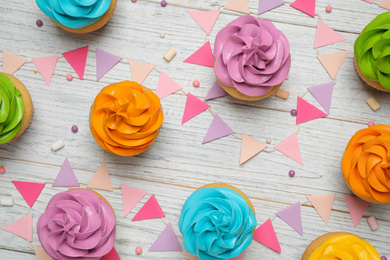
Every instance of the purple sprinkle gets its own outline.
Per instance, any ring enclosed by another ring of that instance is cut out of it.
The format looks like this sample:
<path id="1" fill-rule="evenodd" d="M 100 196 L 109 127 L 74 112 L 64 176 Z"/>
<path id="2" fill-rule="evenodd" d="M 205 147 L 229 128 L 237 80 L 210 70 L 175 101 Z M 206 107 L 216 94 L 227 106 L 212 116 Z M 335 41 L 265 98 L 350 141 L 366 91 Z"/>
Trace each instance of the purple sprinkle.
<path id="1" fill-rule="evenodd" d="M 297 110 L 296 109 L 292 109 L 290 112 L 292 116 L 296 116 L 297 114 Z"/>
<path id="2" fill-rule="evenodd" d="M 295 175 L 295 171 L 294 170 L 290 170 L 289 172 L 289 176 L 292 177 L 296 176 Z"/>
<path id="3" fill-rule="evenodd" d="M 164 7 L 167 5 L 167 2 L 164 0 L 161 1 L 161 6 Z"/>
<path id="4" fill-rule="evenodd" d="M 42 19 L 41 21 L 40 19 L 36 21 L 36 25 L 39 27 L 41 27 L 43 24 Z"/>
<path id="5" fill-rule="evenodd" d="M 78 131 L 78 127 L 75 125 L 73 125 L 71 129 L 73 133 L 77 133 Z"/>
<path id="6" fill-rule="evenodd" d="M 387 257 L 386 256 L 382 256 L 381 259 L 383 260 L 387 260 Z"/>

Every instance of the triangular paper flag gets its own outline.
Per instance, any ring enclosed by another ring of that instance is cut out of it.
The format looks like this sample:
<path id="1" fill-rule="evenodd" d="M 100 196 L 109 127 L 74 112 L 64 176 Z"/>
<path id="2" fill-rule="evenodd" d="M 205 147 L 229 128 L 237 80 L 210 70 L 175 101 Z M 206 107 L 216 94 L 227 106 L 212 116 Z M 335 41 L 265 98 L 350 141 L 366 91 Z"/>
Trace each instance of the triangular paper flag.
<path id="1" fill-rule="evenodd" d="M 383 0 L 378 6 L 385 9 L 390 10 L 390 0 Z"/>
<path id="2" fill-rule="evenodd" d="M 253 239 L 257 241 L 262 244 L 263 244 L 281 254 L 281 250 L 280 245 L 273 227 L 271 219 L 269 219 L 261 225 L 258 229 L 256 229 L 254 234 Z"/>
<path id="3" fill-rule="evenodd" d="M 348 55 L 350 51 L 349 50 L 347 51 L 343 51 L 335 53 L 325 55 L 321 55 L 317 56 L 317 57 L 321 63 L 332 79 L 334 79 L 342 65 Z"/>
<path id="4" fill-rule="evenodd" d="M 25 217 L 14 222 L 2 228 L 4 230 L 19 236 L 30 241 L 32 241 L 32 214 L 30 214 Z"/>
<path id="5" fill-rule="evenodd" d="M 308 121 L 320 118 L 328 116 L 327 115 L 327 114 L 323 112 L 300 97 L 298 95 L 297 100 L 297 109 L 296 124 L 300 124 Z"/>
<path id="6" fill-rule="evenodd" d="M 48 57 L 44 57 L 36 58 L 32 58 L 32 60 L 35 65 L 37 69 L 48 86 L 50 86 L 50 84 L 54 71 L 55 67 L 57 62 L 58 56 L 52 56 Z"/>
<path id="7" fill-rule="evenodd" d="M 297 0 L 290 5 L 290 6 L 309 15 L 313 17 L 315 16 L 315 0 Z"/>
<path id="8" fill-rule="evenodd" d="M 113 191 L 107 167 L 105 160 L 103 160 L 103 161 L 90 181 L 87 186 L 87 188 L 100 189 L 100 190 Z"/>
<path id="9" fill-rule="evenodd" d="M 186 103 L 184 112 L 181 125 L 185 123 L 202 112 L 209 108 L 210 106 L 198 98 L 194 96 L 190 93 L 188 93 Z"/>
<path id="10" fill-rule="evenodd" d="M 308 199 L 317 212 L 326 224 L 328 224 L 328 222 L 330 215 L 335 196 L 335 192 L 330 194 L 323 194 L 319 195 L 307 196 Z"/>
<path id="11" fill-rule="evenodd" d="M 122 184 L 121 185 L 122 199 L 123 203 L 124 217 L 126 217 L 129 212 L 135 207 L 142 198 L 146 195 L 147 191 L 142 190 L 135 188 Z"/>
<path id="12" fill-rule="evenodd" d="M 101 257 L 100 260 L 120 260 L 120 258 L 115 248 L 113 247 L 111 251 L 107 254 Z"/>
<path id="13" fill-rule="evenodd" d="M 143 220 L 148 219 L 158 218 L 165 217 L 165 215 L 163 211 L 157 201 L 154 195 L 152 195 L 152 196 L 144 205 L 134 217 L 132 220 L 133 221 Z"/>
<path id="14" fill-rule="evenodd" d="M 165 72 L 161 71 L 159 80 L 155 94 L 161 99 L 177 91 L 182 89 L 182 87 L 167 75 Z"/>
<path id="15" fill-rule="evenodd" d="M 323 84 L 311 87 L 308 88 L 309 91 L 329 115 L 330 109 L 332 96 L 333 88 L 333 82 L 329 82 Z"/>
<path id="16" fill-rule="evenodd" d="M 300 202 L 298 202 L 276 213 L 276 215 L 284 221 L 289 225 L 302 236 L 303 234 L 302 223 L 301 219 Z"/>
<path id="17" fill-rule="evenodd" d="M 194 64 L 211 67 L 213 67 L 213 56 L 210 43 L 208 40 L 204 45 L 184 61 L 184 62 Z"/>
<path id="18" fill-rule="evenodd" d="M 240 161 L 240 165 L 241 165 L 260 152 L 267 147 L 267 146 L 263 144 L 257 140 L 251 137 L 244 133 L 242 135 L 241 152 Z"/>
<path id="19" fill-rule="evenodd" d="M 70 164 L 68 160 L 68 158 L 66 158 L 55 180 L 52 185 L 52 187 L 78 187 L 80 186 L 78 181 Z"/>
<path id="20" fill-rule="evenodd" d="M 316 48 L 324 46 L 338 42 L 345 41 L 346 39 L 323 22 L 319 19 L 318 20 L 318 21 L 315 39 L 314 44 L 314 48 Z"/>
<path id="21" fill-rule="evenodd" d="M 206 143 L 213 140 L 229 135 L 234 133 L 234 131 L 219 117 L 216 113 L 212 121 L 212 122 L 209 127 L 208 131 L 202 143 Z"/>
<path id="22" fill-rule="evenodd" d="M 206 33 L 208 35 L 210 34 L 215 23 L 218 18 L 220 11 L 187 11 L 187 12 L 194 20 Z"/>
<path id="23" fill-rule="evenodd" d="M 3 50 L 3 72 L 5 73 L 12 74 L 15 72 L 22 66 L 27 62 L 27 60 L 12 53 L 5 50 Z"/>
<path id="24" fill-rule="evenodd" d="M 345 200 L 350 213 L 351 218 L 355 228 L 356 228 L 359 222 L 370 203 L 359 198 L 359 197 L 348 195 L 344 195 Z"/>
<path id="25" fill-rule="evenodd" d="M 45 183 L 26 182 L 20 181 L 12 181 L 12 182 L 18 190 L 25 200 L 30 207 L 32 207 L 45 185 Z"/>
<path id="26" fill-rule="evenodd" d="M 364 1 L 371 4 L 373 3 L 373 0 L 362 0 Z"/>
<path id="27" fill-rule="evenodd" d="M 205 101 L 220 97 L 227 96 L 228 94 L 220 85 L 218 81 L 216 80 L 213 85 L 209 92 L 208 93 L 205 99 Z"/>
<path id="28" fill-rule="evenodd" d="M 303 163 L 299 147 L 298 140 L 295 132 L 294 134 L 293 134 L 287 138 L 282 142 L 276 146 L 275 145 L 275 149 L 281 152 L 287 156 L 294 160 L 302 165 L 303 165 Z"/>
<path id="29" fill-rule="evenodd" d="M 122 58 L 118 57 L 106 52 L 99 49 L 96 49 L 96 80 L 98 80 L 104 75 L 119 62 Z"/>
<path id="30" fill-rule="evenodd" d="M 52 258 L 46 253 L 42 247 L 39 247 L 35 246 L 34 249 L 36 257 L 37 260 L 52 260 Z"/>
<path id="31" fill-rule="evenodd" d="M 171 251 L 181 251 L 182 249 L 180 245 L 172 227 L 171 223 L 169 223 L 165 229 L 162 232 L 153 244 L 149 249 L 148 251 L 156 252 Z"/>
<path id="32" fill-rule="evenodd" d="M 140 84 L 144 83 L 143 82 L 153 69 L 156 66 L 149 64 L 140 62 L 132 60 L 129 60 L 129 64 L 131 72 L 132 78 L 132 80 Z"/>
<path id="33" fill-rule="evenodd" d="M 87 56 L 88 52 L 88 46 L 87 46 L 67 52 L 63 53 L 62 54 L 72 67 L 80 78 L 81 80 L 83 79 L 86 63 Z"/>
<path id="34" fill-rule="evenodd" d="M 266 12 L 270 10 L 280 6 L 284 4 L 284 1 L 282 0 L 259 0 L 259 6 L 258 13 L 261 14 Z"/>
<path id="35" fill-rule="evenodd" d="M 243 13 L 250 14 L 250 11 L 248 7 L 247 0 L 229 0 L 227 4 L 224 7 L 224 9 L 235 11 Z"/>

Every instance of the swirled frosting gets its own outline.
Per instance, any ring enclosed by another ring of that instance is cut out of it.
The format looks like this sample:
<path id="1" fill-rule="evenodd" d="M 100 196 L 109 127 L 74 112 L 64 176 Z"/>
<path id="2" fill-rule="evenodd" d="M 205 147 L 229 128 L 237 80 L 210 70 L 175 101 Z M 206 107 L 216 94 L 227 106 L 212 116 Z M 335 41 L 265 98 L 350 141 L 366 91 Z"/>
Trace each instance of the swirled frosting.
<path id="1" fill-rule="evenodd" d="M 103 199 L 98 197 L 94 192 L 84 189 L 76 189 L 56 194 L 49 202 L 44 213 L 40 217 L 37 224 L 37 229 L 38 237 L 44 249 L 49 256 L 55 260 L 62 260 L 81 259 L 96 260 L 107 254 L 114 246 L 116 231 L 115 215 L 110 205 Z"/>
<path id="2" fill-rule="evenodd" d="M 376 250 L 371 244 L 360 238 L 354 235 L 350 234 L 343 234 L 332 237 L 328 239 L 311 254 L 308 260 L 373 260 L 381 260 L 380 256 Z"/>
<path id="3" fill-rule="evenodd" d="M 214 68 L 216 76 L 221 83 L 229 87 L 233 87 L 243 94 L 250 96 L 259 96 L 267 94 L 273 87 L 282 83 L 286 78 L 289 72 L 291 62 L 290 47 L 288 40 L 284 34 L 276 28 L 272 22 L 263 20 L 249 15 L 244 15 L 233 21 L 221 30 L 217 34 L 214 46 Z"/>
<path id="4" fill-rule="evenodd" d="M 390 15 L 390 11 L 379 15 L 366 26 L 355 42 L 354 47 L 355 56 L 357 60 L 359 68 L 363 76 L 371 80 L 379 82 L 385 89 L 390 89 Z"/>
<path id="5" fill-rule="evenodd" d="M 70 28 L 77 29 L 85 27 L 98 21 L 109 8 L 111 4 L 111 0 L 36 0 L 38 7 L 48 16 L 57 23 L 61 24 Z"/>
<path id="6" fill-rule="evenodd" d="M 13 85 L 10 79 L 5 75 L 0 72 L 0 144 L 5 143 L 9 141 L 14 138 L 19 131 L 21 127 L 24 110 L 24 104 L 21 95 L 20 91 Z"/>
<path id="7" fill-rule="evenodd" d="M 183 242 L 185 248 L 189 254 L 198 256 L 200 260 L 230 259 L 239 256 L 251 243 L 253 236 L 253 229 L 256 227 L 257 223 L 254 213 L 250 208 L 244 198 L 238 193 L 231 189 L 223 187 L 215 187 L 213 188 L 202 188 L 196 191 L 188 198 L 183 206 L 179 222 L 179 227 L 180 231 L 183 235 Z"/>
<path id="8" fill-rule="evenodd" d="M 354 193 L 362 198 L 373 202 L 386 203 L 390 202 L 390 126 L 386 125 L 375 125 L 368 128 L 361 129 L 352 137 L 347 146 L 342 161 L 342 169 L 345 181 Z"/>
<path id="9" fill-rule="evenodd" d="M 160 104 L 160 100 L 158 96 L 138 83 L 130 81 L 125 81 L 113 84 L 102 89 L 96 97 L 91 109 L 90 120 L 90 125 L 91 131 L 95 139 L 101 147 L 107 151 L 123 156 L 132 156 L 140 153 L 146 150 L 153 142 L 158 135 L 163 122 L 163 113 Z"/>

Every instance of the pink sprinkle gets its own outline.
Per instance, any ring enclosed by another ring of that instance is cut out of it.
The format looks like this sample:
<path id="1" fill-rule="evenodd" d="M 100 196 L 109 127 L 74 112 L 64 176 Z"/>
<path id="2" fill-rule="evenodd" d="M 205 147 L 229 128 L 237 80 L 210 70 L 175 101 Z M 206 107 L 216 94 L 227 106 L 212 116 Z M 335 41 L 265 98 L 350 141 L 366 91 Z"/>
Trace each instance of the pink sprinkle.
<path id="1" fill-rule="evenodd" d="M 379 226 L 376 220 L 375 216 L 371 216 L 367 218 L 367 220 L 368 224 L 372 231 L 374 231 L 378 229 L 379 227 Z"/>
<path id="2" fill-rule="evenodd" d="M 73 76 L 70 74 L 69 73 L 66 77 L 68 81 L 72 81 L 73 80 Z"/>
<path id="3" fill-rule="evenodd" d="M 326 12 L 329 13 L 332 11 L 332 8 L 329 4 L 326 8 Z"/>
<path id="4" fill-rule="evenodd" d="M 134 3 L 138 0 L 130 0 Z"/>
<path id="5" fill-rule="evenodd" d="M 140 255 L 142 252 L 142 248 L 141 247 L 137 247 L 135 250 L 136 254 Z"/>
<path id="6" fill-rule="evenodd" d="M 167 2 L 164 0 L 161 1 L 161 6 L 164 7 L 167 5 Z"/>
<path id="7" fill-rule="evenodd" d="M 37 26 L 40 27 L 44 24 L 43 23 L 42 20 L 37 20 L 36 23 Z"/>
<path id="8" fill-rule="evenodd" d="M 195 87 L 199 87 L 200 86 L 200 82 L 198 80 L 194 80 L 196 81 L 193 81 L 193 86 Z"/>
<path id="9" fill-rule="evenodd" d="M 369 121 L 368 124 L 369 127 L 374 126 L 376 124 L 372 121 Z"/>
<path id="10" fill-rule="evenodd" d="M 5 172 L 6 171 L 4 167 L 0 167 L 0 174 L 4 174 Z"/>

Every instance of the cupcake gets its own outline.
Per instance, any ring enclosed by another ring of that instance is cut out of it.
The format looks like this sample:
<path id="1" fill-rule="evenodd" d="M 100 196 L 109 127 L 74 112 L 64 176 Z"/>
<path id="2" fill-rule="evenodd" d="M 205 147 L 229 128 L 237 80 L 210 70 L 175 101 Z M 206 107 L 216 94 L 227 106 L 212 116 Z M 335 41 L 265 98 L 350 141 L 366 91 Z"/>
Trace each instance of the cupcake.
<path id="1" fill-rule="evenodd" d="M 254 230 L 257 224 L 253 207 L 251 203 L 244 193 L 232 186 L 220 183 L 215 183 L 204 186 L 193 193 L 184 203 L 179 221 L 179 229 L 183 236 L 183 243 L 186 250 L 191 256 L 196 256 L 201 260 L 230 259 L 238 256 L 249 246 L 252 241 Z"/>
<path id="2" fill-rule="evenodd" d="M 106 151 L 123 156 L 131 156 L 139 154 L 147 150 L 157 137 L 160 131 L 163 121 L 163 114 L 159 97 L 147 88 L 133 81 L 125 81 L 113 84 L 102 89 L 100 93 L 96 96 L 95 100 L 91 107 L 89 119 L 91 132 L 98 144 Z"/>
<path id="3" fill-rule="evenodd" d="M 381 260 L 380 256 L 376 250 L 372 245 L 361 238 L 353 234 L 344 232 L 331 232 L 323 235 L 314 240 L 307 248 L 304 253 L 301 259 L 304 260 L 316 260 L 320 259 L 335 260 L 344 259 L 367 260 Z"/>
<path id="4" fill-rule="evenodd" d="M 390 145 L 390 126 L 386 125 L 375 125 L 368 128 L 362 129 L 356 132 L 349 142 L 345 150 L 342 160 L 342 172 L 347 185 L 355 195 L 367 201 L 375 203 L 390 203 L 390 176 L 389 172 L 390 168 L 390 157 L 388 157 Z"/>
<path id="5" fill-rule="evenodd" d="M 88 33 L 99 29 L 107 23 L 113 14 L 116 6 L 116 0 L 89 0 L 85 1 L 75 0 L 36 0 L 38 7 L 48 16 L 53 20 L 56 25 L 68 31 L 76 33 Z"/>
<path id="6" fill-rule="evenodd" d="M 216 77 L 223 89 L 231 95 L 237 98 L 245 100 L 258 100 L 263 99 L 271 95 L 277 91 L 287 77 L 289 72 L 291 63 L 290 48 L 288 40 L 284 34 L 276 28 L 272 22 L 263 20 L 249 15 L 245 15 L 238 18 L 219 31 L 216 37 L 214 47 L 214 69 Z"/>
<path id="7" fill-rule="evenodd" d="M 33 106 L 30 94 L 22 82 L 15 77 L 4 73 L 0 73 L 0 144 L 9 142 L 15 139 L 23 133 L 27 129 L 31 122 L 33 114 Z"/>
<path id="8" fill-rule="evenodd" d="M 109 203 L 99 194 L 93 191 L 85 189 L 72 189 L 68 191 L 59 193 L 52 197 L 47 206 L 45 211 L 40 217 L 37 223 L 37 229 L 38 237 L 43 248 L 46 252 L 53 260 L 74 259 L 82 259 L 97 260 L 111 251 L 114 246 L 116 231 L 116 220 L 114 212 Z"/>
<path id="9" fill-rule="evenodd" d="M 390 25 L 390 11 L 388 11 L 379 15 L 366 26 L 356 40 L 354 46 L 354 62 L 356 71 L 363 81 L 369 85 L 379 90 L 390 92 L 390 63 L 388 49 L 388 45 L 390 44 L 390 40 L 388 37 L 388 28 Z"/>

